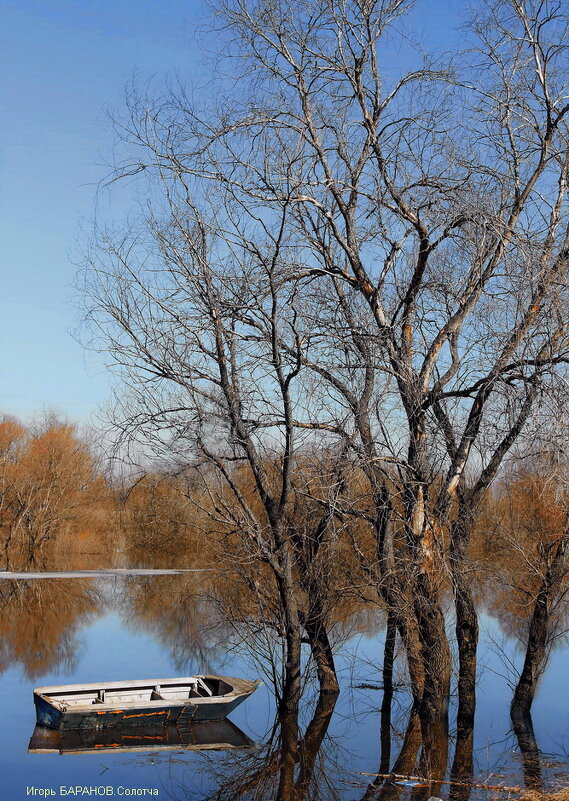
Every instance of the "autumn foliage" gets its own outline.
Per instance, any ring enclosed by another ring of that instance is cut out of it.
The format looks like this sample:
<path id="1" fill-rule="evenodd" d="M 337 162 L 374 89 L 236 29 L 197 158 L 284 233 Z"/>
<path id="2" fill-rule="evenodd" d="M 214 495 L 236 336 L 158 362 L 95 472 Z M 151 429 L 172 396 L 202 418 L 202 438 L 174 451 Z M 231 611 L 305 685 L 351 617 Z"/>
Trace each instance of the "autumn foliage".
<path id="1" fill-rule="evenodd" d="M 156 469 L 116 486 L 105 477 L 91 447 L 73 425 L 51 418 L 32 429 L 9 417 L 0 420 L 0 546 L 6 568 L 15 569 L 51 563 L 63 568 L 124 565 L 172 567 L 240 564 L 244 572 L 234 589 L 245 603 L 243 590 L 260 582 L 270 594 L 274 591 L 259 553 L 243 551 L 241 510 L 229 492 L 222 496 L 212 492 L 212 476 Z M 540 584 L 567 526 L 567 499 L 557 480 L 540 464 L 504 476 L 497 489 L 487 494 L 469 556 L 471 581 L 479 599 L 489 589 L 505 628 L 518 630 L 521 640 Z M 368 491 L 357 476 L 344 483 L 343 497 L 336 499 L 336 514 L 322 516 L 326 499 L 318 494 L 320 474 L 307 460 L 298 467 L 297 481 L 302 491 L 294 491 L 288 520 L 297 546 L 299 599 L 316 586 L 322 614 L 335 623 L 352 615 L 355 603 L 371 609 L 382 605 L 373 581 L 361 561 L 373 565 L 373 537 L 368 523 Z M 237 467 L 232 475 L 248 508 L 257 515 L 260 526 L 266 525 L 247 471 Z M 327 545 L 320 554 L 313 536 L 318 520 L 326 522 L 320 533 Z M 229 583 L 224 594 L 232 596 Z"/>
<path id="2" fill-rule="evenodd" d="M 108 518 L 113 505 L 109 486 L 97 469 L 95 458 L 91 450 L 72 425 L 50 418 L 36 428 L 27 428 L 11 418 L 4 418 L 0 423 L 0 528 L 4 562 L 6 567 L 36 564 L 48 550 L 99 550 L 112 521 Z"/>
<path id="3" fill-rule="evenodd" d="M 209 532 L 204 528 L 196 498 L 190 499 L 192 491 L 185 476 L 171 475 L 168 471 L 150 471 L 132 480 L 117 496 L 117 505 L 120 510 L 121 534 L 128 560 L 135 565 L 153 567 L 183 567 L 189 564 L 194 567 L 208 561 L 209 557 L 207 545 Z"/>
<path id="4" fill-rule="evenodd" d="M 551 465 L 545 459 L 507 474 L 494 492 L 488 495 L 470 555 L 480 579 L 480 584 L 486 587 L 492 613 L 499 618 L 505 631 L 526 643 L 528 635 L 528 625 L 534 610 L 536 599 L 547 589 L 546 606 L 551 638 L 564 610 L 563 602 L 569 572 L 566 561 L 566 544 L 569 533 L 569 496 L 565 477 L 567 468 Z"/>

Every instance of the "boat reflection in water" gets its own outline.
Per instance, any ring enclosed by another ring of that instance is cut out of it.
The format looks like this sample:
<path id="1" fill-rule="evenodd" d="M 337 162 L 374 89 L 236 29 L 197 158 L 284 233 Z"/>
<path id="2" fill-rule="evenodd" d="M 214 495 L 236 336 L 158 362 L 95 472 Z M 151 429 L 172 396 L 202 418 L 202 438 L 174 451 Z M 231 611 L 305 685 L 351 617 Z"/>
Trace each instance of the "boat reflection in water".
<path id="1" fill-rule="evenodd" d="M 229 720 L 220 720 L 181 725 L 159 725 L 142 727 L 135 729 L 131 727 L 95 730 L 91 729 L 81 729 L 60 731 L 39 725 L 35 726 L 28 748 L 28 753 L 57 753 L 61 754 L 78 753 L 126 752 L 146 750 L 209 750 L 250 749 L 255 747 L 255 743 L 242 731 Z"/>

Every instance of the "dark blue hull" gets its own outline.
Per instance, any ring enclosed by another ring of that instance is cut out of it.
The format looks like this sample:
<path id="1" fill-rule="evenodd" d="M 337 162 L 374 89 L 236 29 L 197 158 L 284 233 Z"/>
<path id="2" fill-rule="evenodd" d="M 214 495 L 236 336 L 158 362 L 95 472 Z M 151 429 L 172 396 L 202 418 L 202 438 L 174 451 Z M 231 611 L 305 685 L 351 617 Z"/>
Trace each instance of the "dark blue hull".
<path id="1" fill-rule="evenodd" d="M 141 727 L 151 724 L 167 725 L 182 722 L 222 720 L 249 696 L 243 695 L 226 701 L 221 697 L 218 702 L 205 704 L 193 703 L 189 700 L 185 703 L 167 704 L 159 708 L 151 708 L 141 705 L 126 709 L 91 711 L 72 711 L 62 712 L 56 709 L 40 696 L 34 696 L 37 722 L 42 725 L 62 731 L 80 729 L 101 729 L 113 727 Z"/>

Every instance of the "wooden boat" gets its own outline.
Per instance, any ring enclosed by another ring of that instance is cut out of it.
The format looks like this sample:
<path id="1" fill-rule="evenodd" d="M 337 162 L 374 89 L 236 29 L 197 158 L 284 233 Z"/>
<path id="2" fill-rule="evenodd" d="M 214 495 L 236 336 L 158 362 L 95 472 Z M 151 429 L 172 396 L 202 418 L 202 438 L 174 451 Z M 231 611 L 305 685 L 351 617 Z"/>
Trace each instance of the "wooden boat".
<path id="1" fill-rule="evenodd" d="M 143 726 L 151 722 L 163 725 L 186 721 L 221 720 L 253 693 L 262 682 L 215 675 L 196 675 L 198 676 L 167 679 L 155 679 L 44 687 L 33 689 L 37 723 L 57 730 L 88 729 L 99 729 L 118 726 Z"/>
<path id="2" fill-rule="evenodd" d="M 163 725 L 155 724 L 135 728 L 123 726 L 100 729 L 87 729 L 57 730 L 36 724 L 27 749 L 29 753 L 90 754 L 101 754 L 101 752 L 125 753 L 139 751 L 252 749 L 256 744 L 242 731 L 229 720 L 223 720 Z"/>

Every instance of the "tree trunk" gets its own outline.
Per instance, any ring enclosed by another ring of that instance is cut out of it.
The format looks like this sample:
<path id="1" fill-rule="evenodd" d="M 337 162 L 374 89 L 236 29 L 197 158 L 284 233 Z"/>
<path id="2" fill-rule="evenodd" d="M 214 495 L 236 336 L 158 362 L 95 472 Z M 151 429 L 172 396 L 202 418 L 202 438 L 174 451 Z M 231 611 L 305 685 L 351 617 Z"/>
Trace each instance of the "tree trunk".
<path id="1" fill-rule="evenodd" d="M 394 553 L 392 529 L 393 506 L 389 491 L 384 483 L 380 483 L 374 494 L 375 508 L 375 518 L 374 522 L 376 555 L 380 576 L 378 591 L 388 610 L 388 621 L 390 616 L 394 622 L 404 647 L 406 655 L 410 683 L 415 709 L 419 708 L 425 685 L 425 675 L 421 649 L 421 641 L 418 623 L 413 608 L 413 597 L 409 579 L 408 570 L 398 568 Z"/>
<path id="2" fill-rule="evenodd" d="M 533 727 L 531 715 L 528 710 L 527 714 L 519 714 L 512 718 L 514 731 L 517 739 L 521 755 L 524 775 L 524 781 L 527 789 L 542 794 L 544 789 L 541 767 L 541 755 L 537 743 Z"/>
<path id="3" fill-rule="evenodd" d="M 557 542 L 550 545 L 546 553 L 547 563 L 546 571 L 537 595 L 529 624 L 527 645 L 523 668 L 513 696 L 511 707 L 511 716 L 513 721 L 517 719 L 523 722 L 529 716 L 538 682 L 545 666 L 550 633 L 550 610 L 552 594 L 559 583 L 564 574 L 566 548 L 569 535 L 569 528 L 567 528 Z M 553 557 L 549 556 L 554 548 Z"/>
<path id="4" fill-rule="evenodd" d="M 388 773 L 391 757 L 391 717 L 393 693 L 393 670 L 397 629 L 393 613 L 388 613 L 387 621 L 382 674 L 383 686 L 383 694 L 380 721 L 380 741 L 381 751 L 379 773 Z"/>
<path id="5" fill-rule="evenodd" d="M 309 612 L 305 615 L 299 612 L 299 617 L 305 631 L 310 644 L 311 652 L 317 668 L 318 678 L 321 692 L 339 693 L 339 688 L 336 673 L 333 653 L 324 619 L 325 616 L 320 599 L 315 599 L 310 603 Z"/>
<path id="6" fill-rule="evenodd" d="M 296 801 L 297 797 L 295 786 L 295 767 L 298 761 L 298 736 L 299 732 L 298 721 L 298 703 L 296 709 L 292 709 L 290 704 L 284 704 L 285 712 L 279 716 L 281 739 L 279 774 L 279 782 L 277 792 L 276 801 Z"/>
<path id="7" fill-rule="evenodd" d="M 479 631 L 477 614 L 467 576 L 467 548 L 472 526 L 472 511 L 461 509 L 451 531 L 450 562 L 455 602 L 456 621 L 455 626 L 459 659 L 457 732 L 460 739 L 467 739 L 473 730 L 476 704 L 476 688 L 477 650 Z"/>
<path id="8" fill-rule="evenodd" d="M 276 541 L 280 544 L 278 557 L 280 568 L 276 573 L 276 577 L 282 606 L 285 628 L 285 661 L 283 673 L 283 693 L 279 703 L 279 716 L 283 723 L 281 730 L 282 741 L 280 778 L 277 797 L 278 801 L 287 801 L 294 798 L 294 767 L 298 759 L 298 741 L 299 737 L 298 716 L 301 688 L 301 629 L 298 606 L 297 591 L 292 572 L 292 559 L 288 544 L 281 535 L 280 530 L 275 526 Z"/>
<path id="9" fill-rule="evenodd" d="M 551 588 L 551 570 L 548 569 L 536 598 L 529 625 L 527 645 L 523 667 L 513 697 L 511 707 L 511 714 L 512 720 L 522 720 L 529 714 L 534 698 L 538 680 L 541 674 L 546 658 L 546 650 L 548 638 L 549 618 L 549 599 Z"/>
<path id="10" fill-rule="evenodd" d="M 422 640 L 426 679 L 425 688 L 419 709 L 422 742 L 423 746 L 418 769 L 420 775 L 442 778 L 446 771 L 448 756 L 448 707 L 450 688 L 450 652 L 444 626 L 444 617 L 439 604 L 433 601 L 425 616 L 427 620 L 422 620 Z M 437 795 L 439 786 L 431 785 L 428 795 Z"/>
<path id="11" fill-rule="evenodd" d="M 300 760 L 300 768 L 295 787 L 296 799 L 305 799 L 311 780 L 313 779 L 316 762 L 320 748 L 325 737 L 334 709 L 339 694 L 321 689 L 315 711 L 299 746 Z"/>
<path id="12" fill-rule="evenodd" d="M 423 573 L 416 580 L 414 604 L 418 622 L 425 679 L 425 685 L 419 708 L 419 712 L 424 746 L 428 749 L 432 739 L 433 732 L 448 727 L 448 707 L 450 688 L 450 650 L 446 634 L 444 616 L 430 577 Z M 434 740 L 431 745 L 436 748 Z"/>
<path id="13" fill-rule="evenodd" d="M 413 773 L 416 762 L 418 750 L 421 744 L 421 729 L 419 719 L 416 711 L 412 709 L 410 715 L 403 742 L 401 749 L 392 767 L 391 772 L 403 775 L 409 775 Z M 383 778 L 378 777 L 378 783 L 380 786 L 380 790 L 377 796 L 378 801 L 394 801 L 402 794 L 402 788 Z M 367 800 L 372 795 L 366 795 L 362 801 Z"/>
<path id="14" fill-rule="evenodd" d="M 456 783 L 451 785 L 449 793 L 449 801 L 468 801 L 471 793 L 471 785 L 474 771 L 473 760 L 473 753 L 474 731 L 472 728 L 469 732 L 461 731 L 457 731 L 457 737 L 451 772 L 451 781 Z"/>
<path id="15" fill-rule="evenodd" d="M 408 459 L 412 474 L 404 488 L 405 524 L 409 562 L 407 579 L 411 584 L 414 613 L 417 621 L 425 679 L 424 689 L 419 708 L 424 748 L 430 746 L 432 731 L 447 728 L 451 664 L 450 648 L 446 634 L 445 621 L 439 598 L 438 574 L 440 570 L 435 539 L 435 522 L 430 516 L 428 492 L 429 464 L 424 412 L 421 408 L 420 397 L 414 387 L 406 401 L 411 410 L 409 414 L 410 436 Z"/>
<path id="16" fill-rule="evenodd" d="M 471 791 L 471 783 L 474 769 L 473 760 L 474 724 L 476 704 L 477 649 L 479 632 L 477 613 L 469 586 L 467 571 L 467 549 L 473 521 L 471 510 L 466 511 L 463 506 L 451 529 L 450 564 L 454 595 L 456 620 L 455 627 L 459 659 L 457 725 L 456 743 L 451 772 L 451 779 L 456 783 L 451 786 L 449 801 L 468 801 Z"/>

